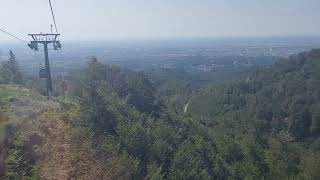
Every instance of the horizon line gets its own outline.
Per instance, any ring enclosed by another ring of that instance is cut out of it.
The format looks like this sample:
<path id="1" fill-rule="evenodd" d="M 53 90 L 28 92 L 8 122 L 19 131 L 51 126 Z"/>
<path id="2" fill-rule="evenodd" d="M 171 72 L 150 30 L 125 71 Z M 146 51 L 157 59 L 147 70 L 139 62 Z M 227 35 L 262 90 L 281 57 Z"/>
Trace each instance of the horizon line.
<path id="1" fill-rule="evenodd" d="M 245 40 L 262 39 L 260 40 L 267 39 L 286 39 L 290 38 L 294 39 L 309 38 L 307 39 L 313 38 L 320 39 L 320 34 L 318 35 L 277 35 L 255 36 L 179 36 L 157 37 L 126 37 L 107 37 L 98 39 L 94 38 L 88 39 L 90 38 L 85 38 L 79 39 L 77 40 L 72 38 L 64 40 L 63 36 L 63 34 L 59 41 L 72 42 L 96 42 L 117 41 L 148 41 L 177 40 Z M 1 40 L 0 44 L 20 44 L 22 43 L 14 40 Z"/>

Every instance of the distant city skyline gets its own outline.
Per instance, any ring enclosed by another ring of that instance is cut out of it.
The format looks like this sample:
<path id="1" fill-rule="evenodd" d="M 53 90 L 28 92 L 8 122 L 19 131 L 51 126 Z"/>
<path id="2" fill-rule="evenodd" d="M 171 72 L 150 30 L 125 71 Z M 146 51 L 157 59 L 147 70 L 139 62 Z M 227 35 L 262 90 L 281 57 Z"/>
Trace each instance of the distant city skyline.
<path id="1" fill-rule="evenodd" d="M 203 0 L 199 1 L 193 0 L 52 0 L 60 33 L 62 33 L 62 38 L 66 40 L 84 40 L 126 39 L 171 38 L 185 38 L 208 37 L 214 38 L 231 37 L 261 37 L 284 36 L 320 36 L 320 24 L 316 21 L 320 19 L 320 11 L 318 11 L 320 4 L 320 0 L 270 0 L 266 1 L 256 0 Z M 50 32 L 50 24 L 52 24 L 52 20 L 47 0 L 5 0 L 1 3 L 0 12 L 0 27 L 24 39 L 28 39 L 27 33 Z M 15 41 L 15 40 L 0 32 L 0 41 Z"/>

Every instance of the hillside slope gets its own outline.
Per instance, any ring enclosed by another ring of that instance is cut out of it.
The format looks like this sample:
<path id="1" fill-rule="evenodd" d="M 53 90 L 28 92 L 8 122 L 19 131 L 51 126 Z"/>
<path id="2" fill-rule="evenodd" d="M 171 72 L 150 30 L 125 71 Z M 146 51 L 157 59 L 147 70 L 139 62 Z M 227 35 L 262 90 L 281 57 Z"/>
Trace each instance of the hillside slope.
<path id="1" fill-rule="evenodd" d="M 0 179 L 20 179 L 24 177 L 32 177 L 36 179 L 58 179 L 60 180 L 73 178 L 78 179 L 112 179 L 115 175 L 120 179 L 125 179 L 118 175 L 116 171 L 121 170 L 121 168 L 115 170 L 110 167 L 117 166 L 112 163 L 117 160 L 117 156 L 103 157 L 95 156 L 94 150 L 91 146 L 90 132 L 84 129 L 76 128 L 73 124 L 79 117 L 79 107 L 76 100 L 67 100 L 57 99 L 49 101 L 44 97 L 20 86 L 8 85 L 0 85 L 0 104 L 1 108 L 0 125 Z"/>
<path id="2" fill-rule="evenodd" d="M 320 50 L 311 50 L 313 51 L 301 53 L 291 57 L 288 61 L 279 63 L 268 69 L 257 71 L 253 73 L 245 79 L 235 83 L 222 86 L 209 88 L 204 90 L 192 98 L 189 107 L 190 112 L 216 121 L 222 116 L 226 119 L 230 118 L 235 120 L 251 123 L 260 120 L 270 126 L 272 132 L 277 133 L 284 131 L 290 133 L 296 140 L 300 140 L 304 138 L 313 137 L 317 138 L 320 134 L 320 122 L 319 118 L 320 98 Z"/>
<path id="3" fill-rule="evenodd" d="M 188 113 L 200 119 L 202 124 L 211 128 L 216 132 L 234 137 L 239 142 L 247 147 L 253 146 L 261 148 L 261 152 L 265 160 L 269 165 L 272 177 L 295 179 L 319 179 L 320 163 L 319 159 L 320 155 L 320 49 L 300 53 L 289 58 L 287 61 L 275 64 L 271 69 L 262 69 L 253 73 L 243 80 L 230 84 L 208 88 L 203 90 L 191 98 L 188 109 Z"/>
<path id="4" fill-rule="evenodd" d="M 287 62 L 279 63 L 268 69 L 264 68 L 256 71 L 246 78 L 242 80 L 197 91 L 190 98 L 187 92 L 184 97 L 189 100 L 185 112 L 180 109 L 173 108 L 169 103 L 159 101 L 152 84 L 143 73 L 137 73 L 102 64 L 93 58 L 86 68 L 68 79 L 72 88 L 65 98 L 59 97 L 49 101 L 44 97 L 20 86 L 0 85 L 0 121 L 1 133 L 0 179 L 159 179 L 220 179 L 224 180 L 235 179 L 319 179 L 320 165 L 320 112 L 320 93 L 319 89 L 320 51 L 314 50 L 291 57 Z"/>

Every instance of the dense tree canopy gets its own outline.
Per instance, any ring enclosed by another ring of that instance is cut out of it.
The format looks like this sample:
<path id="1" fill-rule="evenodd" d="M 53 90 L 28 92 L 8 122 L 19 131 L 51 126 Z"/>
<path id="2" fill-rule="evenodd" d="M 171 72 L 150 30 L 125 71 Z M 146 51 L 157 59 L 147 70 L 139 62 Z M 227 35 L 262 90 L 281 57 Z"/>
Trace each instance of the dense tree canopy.
<path id="1" fill-rule="evenodd" d="M 116 159 L 113 167 L 118 177 L 125 179 L 150 179 L 154 180 L 169 179 L 175 180 L 180 179 L 219 179 L 223 180 L 244 179 L 320 179 L 320 172 L 320 71 L 320 50 L 313 50 L 290 57 L 287 61 L 280 61 L 270 68 L 258 68 L 242 79 L 233 83 L 216 84 L 211 87 L 198 89 L 178 77 L 166 80 L 160 76 L 161 83 L 152 81 L 152 77 L 140 72 L 135 72 L 118 66 L 101 64 L 97 58 L 93 57 L 85 68 L 77 72 L 72 73 L 67 78 L 69 91 L 66 95 L 70 102 L 62 101 L 58 98 L 54 100 L 61 103 L 62 109 L 73 109 L 68 106 L 79 106 L 79 116 L 74 115 L 68 119 L 70 112 L 64 114 L 73 128 L 79 130 L 82 138 L 89 142 L 90 152 L 99 159 L 110 157 Z M 36 176 L 36 162 L 28 158 L 23 145 L 8 140 L 12 145 L 6 150 L 5 164 L 8 168 L 3 170 L 8 178 L 16 178 Z M 20 83 L 20 77 L 13 53 L 10 53 L 10 60 L 1 66 L 7 66 L 9 77 L 1 76 L 1 83 Z"/>
<path id="2" fill-rule="evenodd" d="M 87 74 L 91 95 L 84 97 L 85 102 L 91 102 L 94 118 L 90 117 L 86 118 L 87 122 L 96 124 L 94 129 L 97 134 L 97 139 L 106 138 L 107 147 L 117 150 L 119 154 L 126 153 L 140 163 L 138 173 L 131 178 L 171 179 L 315 179 L 319 176 L 316 169 L 320 167 L 318 162 L 311 160 L 310 156 L 319 156 L 318 145 L 315 144 L 319 137 L 319 114 L 318 110 L 320 99 L 318 88 L 320 60 L 319 49 L 313 51 L 292 56 L 289 60 L 280 62 L 268 69 L 259 69 L 238 82 L 219 85 L 201 90 L 196 92 L 179 94 L 186 99 L 191 95 L 189 110 L 185 113 L 171 106 L 172 104 L 162 104 L 162 109 L 155 105 L 157 92 L 151 83 L 140 73 L 135 73 L 118 67 L 106 66 L 96 61 L 90 62 Z M 313 166 L 313 171 L 305 171 L 307 166 Z M 88 109 L 89 103 L 85 103 L 84 109 Z M 157 116 L 152 112 L 158 111 Z M 90 68 L 97 68 L 91 72 Z M 162 103 L 168 101 L 157 100 Z M 172 94 L 167 94 L 172 98 Z"/>

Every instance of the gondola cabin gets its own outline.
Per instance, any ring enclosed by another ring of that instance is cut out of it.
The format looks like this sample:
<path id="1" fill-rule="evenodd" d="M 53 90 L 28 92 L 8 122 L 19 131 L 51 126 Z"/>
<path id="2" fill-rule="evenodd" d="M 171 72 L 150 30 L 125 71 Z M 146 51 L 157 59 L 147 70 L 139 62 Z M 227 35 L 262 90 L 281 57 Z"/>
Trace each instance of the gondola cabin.
<path id="1" fill-rule="evenodd" d="M 39 77 L 42 78 L 47 78 L 47 75 L 46 70 L 47 69 L 43 68 L 39 71 Z"/>

